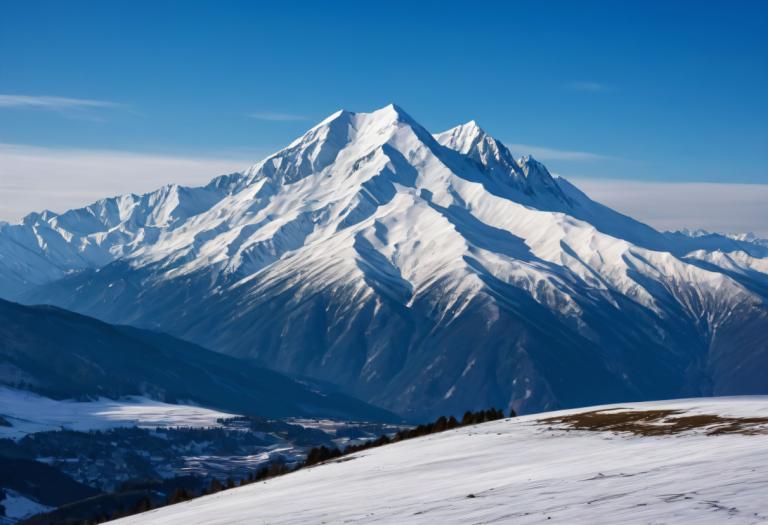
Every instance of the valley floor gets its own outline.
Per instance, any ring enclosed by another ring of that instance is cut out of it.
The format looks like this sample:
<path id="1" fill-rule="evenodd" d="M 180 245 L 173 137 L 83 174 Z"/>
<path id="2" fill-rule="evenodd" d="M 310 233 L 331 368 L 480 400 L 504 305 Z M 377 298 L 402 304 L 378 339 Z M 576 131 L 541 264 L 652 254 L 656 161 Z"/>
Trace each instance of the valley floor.
<path id="1" fill-rule="evenodd" d="M 634 403 L 539 414 L 466 427 L 373 449 L 287 475 L 119 520 L 119 524 L 190 525 L 281 523 L 524 523 L 656 523 L 768 523 L 768 396 Z M 590 412 L 607 409 L 596 416 Z"/>

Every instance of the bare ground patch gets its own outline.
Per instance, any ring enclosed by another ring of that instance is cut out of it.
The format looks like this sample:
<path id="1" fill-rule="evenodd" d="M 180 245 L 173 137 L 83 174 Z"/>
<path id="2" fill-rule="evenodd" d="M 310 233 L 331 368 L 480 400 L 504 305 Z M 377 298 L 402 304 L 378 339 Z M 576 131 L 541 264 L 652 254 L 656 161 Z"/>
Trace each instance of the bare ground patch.
<path id="1" fill-rule="evenodd" d="M 586 412 L 538 420 L 540 423 L 564 425 L 567 429 L 597 431 L 626 432 L 643 436 L 656 436 L 671 435 L 693 430 L 705 430 L 707 435 L 739 434 L 747 435 L 768 434 L 768 417 L 730 417 L 706 414 L 692 415 L 681 415 L 686 412 L 679 410 L 622 410 L 611 409 Z"/>

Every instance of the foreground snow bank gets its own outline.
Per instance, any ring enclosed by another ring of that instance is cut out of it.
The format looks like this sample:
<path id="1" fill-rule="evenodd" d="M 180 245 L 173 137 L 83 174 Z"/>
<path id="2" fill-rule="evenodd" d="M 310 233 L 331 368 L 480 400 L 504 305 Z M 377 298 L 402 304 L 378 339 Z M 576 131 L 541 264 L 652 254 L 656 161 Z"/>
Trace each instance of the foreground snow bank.
<path id="1" fill-rule="evenodd" d="M 169 404 L 142 397 L 132 397 L 119 400 L 103 399 L 86 402 L 81 402 L 70 400 L 56 400 L 34 394 L 30 392 L 0 387 L 0 415 L 10 426 L 0 425 L 0 438 L 20 438 L 29 433 L 63 429 L 83 431 L 129 426 L 135 426 L 147 428 L 184 426 L 195 427 L 218 426 L 217 419 L 231 417 L 231 414 L 192 405 Z"/>
<path id="2" fill-rule="evenodd" d="M 353 522 L 378 523 L 700 523 L 752 523 L 768 520 L 768 437 L 763 433 L 765 425 L 756 425 L 756 434 L 742 433 L 710 435 L 711 428 L 702 427 L 661 437 L 605 431 L 576 430 L 544 419 L 600 409 L 619 410 L 679 410 L 682 416 L 703 414 L 733 417 L 768 417 L 768 396 L 625 404 L 528 416 L 463 428 L 365 451 L 339 460 L 255 484 L 119 520 L 119 524 L 143 524 L 330 523 Z"/>

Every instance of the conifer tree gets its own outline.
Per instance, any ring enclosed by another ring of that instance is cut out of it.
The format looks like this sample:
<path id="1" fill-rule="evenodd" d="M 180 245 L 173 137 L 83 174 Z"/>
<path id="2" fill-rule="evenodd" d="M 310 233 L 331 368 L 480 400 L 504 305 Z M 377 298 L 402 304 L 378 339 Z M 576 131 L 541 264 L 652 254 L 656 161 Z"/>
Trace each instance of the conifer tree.
<path id="1" fill-rule="evenodd" d="M 213 478 L 210 485 L 209 489 L 209 493 L 212 494 L 219 492 L 224 488 L 220 481 L 216 478 Z"/>
<path id="2" fill-rule="evenodd" d="M 173 504 L 189 500 L 190 496 L 184 488 L 177 488 L 168 500 L 168 504 Z"/>

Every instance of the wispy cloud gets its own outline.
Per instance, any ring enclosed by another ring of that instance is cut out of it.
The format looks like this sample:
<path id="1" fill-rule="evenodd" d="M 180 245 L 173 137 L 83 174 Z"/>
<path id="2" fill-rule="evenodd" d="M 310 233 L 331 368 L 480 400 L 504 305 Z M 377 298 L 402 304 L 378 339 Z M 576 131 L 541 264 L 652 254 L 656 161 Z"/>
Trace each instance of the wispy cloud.
<path id="1" fill-rule="evenodd" d="M 88 99 L 80 99 L 52 96 L 40 96 L 0 94 L 0 107 L 32 108 L 53 110 L 72 109 L 95 108 L 113 108 L 123 106 L 116 102 Z"/>
<path id="2" fill-rule="evenodd" d="M 256 112 L 249 115 L 250 117 L 258 120 L 267 121 L 277 121 L 284 122 L 299 121 L 303 121 L 308 120 L 308 117 L 301 115 L 284 113 L 268 112 Z"/>
<path id="3" fill-rule="evenodd" d="M 110 101 L 52 96 L 20 95 L 0 94 L 0 108 L 23 109 L 51 112 L 67 118 L 96 122 L 105 122 L 104 111 L 127 107 L 123 104 Z"/>
<path id="4" fill-rule="evenodd" d="M 0 165 L 2 169 L 0 180 L 0 220 L 14 221 L 33 211 L 47 209 L 61 211 L 82 206 L 101 198 L 124 193 L 141 193 L 153 190 L 165 184 L 201 185 L 218 175 L 242 170 L 260 158 L 247 155 L 235 157 L 192 157 L 103 150 L 64 149 L 0 143 Z"/>
<path id="5" fill-rule="evenodd" d="M 705 183 L 695 182 L 688 183 L 586 178 L 568 178 L 593 199 L 632 217 L 647 223 L 660 230 L 697 229 L 727 233 L 742 233 L 751 231 L 763 237 L 768 237 L 768 208 L 765 204 L 768 200 L 768 184 Z"/>
<path id="6" fill-rule="evenodd" d="M 576 81 L 566 84 L 567 88 L 574 91 L 589 92 L 600 92 L 607 91 L 608 87 L 604 84 L 592 81 Z"/>
<path id="7" fill-rule="evenodd" d="M 506 143 L 508 148 L 517 155 L 531 155 L 539 160 L 547 161 L 548 160 L 574 161 L 581 162 L 592 162 L 612 158 L 608 156 L 595 153 L 580 151 L 564 150 L 532 145 L 511 143 Z"/>

